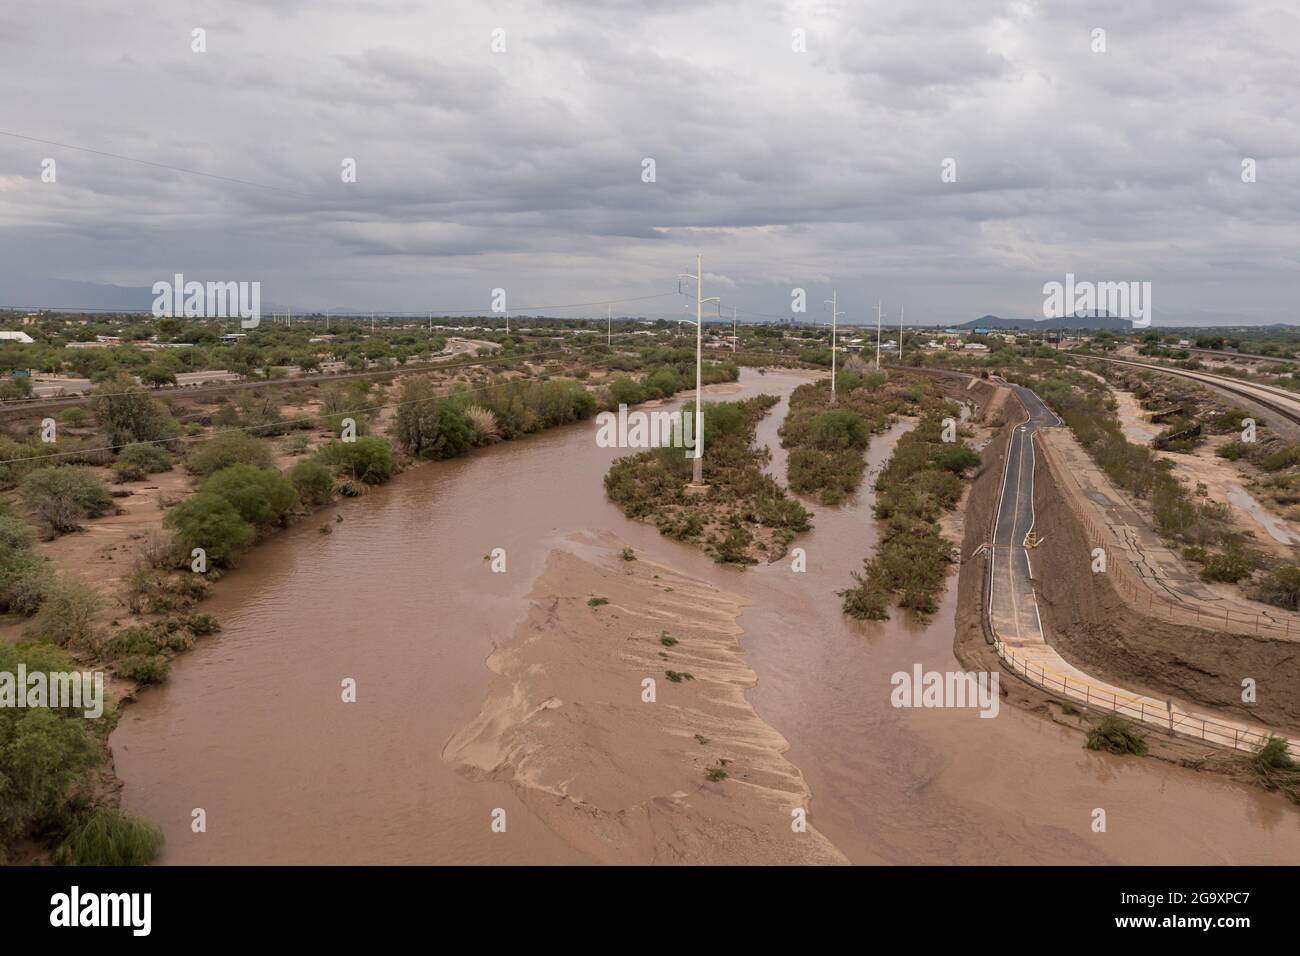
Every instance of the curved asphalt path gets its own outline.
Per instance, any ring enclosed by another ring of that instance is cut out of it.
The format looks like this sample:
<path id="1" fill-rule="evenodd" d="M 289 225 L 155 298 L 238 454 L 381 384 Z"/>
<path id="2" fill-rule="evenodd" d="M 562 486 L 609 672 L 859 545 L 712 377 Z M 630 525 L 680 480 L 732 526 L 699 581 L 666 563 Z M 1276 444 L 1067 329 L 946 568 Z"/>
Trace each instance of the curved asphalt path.
<path id="1" fill-rule="evenodd" d="M 995 635 L 1010 647 L 1022 647 L 1027 643 L 1046 644 L 1032 583 L 1032 567 L 1025 541 L 1034 524 L 1034 485 L 1035 455 L 1033 435 L 1039 428 L 1062 426 L 1062 422 L 1032 390 L 1016 385 L 1010 385 L 1027 411 L 1028 418 L 1014 428 L 1005 459 L 1003 481 L 996 512 L 990 562 L 989 614 Z M 1004 380 L 994 377 L 995 382 L 1006 385 Z"/>
<path id="2" fill-rule="evenodd" d="M 988 616 L 1000 656 L 1012 669 L 1047 691 L 1085 704 L 1111 710 L 1127 718 L 1238 750 L 1252 750 L 1269 730 L 1186 707 L 1180 703 L 1148 697 L 1096 679 L 1066 661 L 1046 640 L 1033 587 L 1033 571 L 1025 540 L 1035 524 L 1034 495 L 1035 453 L 1033 435 L 1041 428 L 1065 425 L 1032 390 L 1011 384 L 994 375 L 993 382 L 1013 389 L 1027 411 L 1027 418 L 1014 428 L 1007 450 L 991 548 Z M 1079 566 L 1068 573 L 1090 573 L 1086 556 L 1080 556 Z M 1288 747 L 1293 757 L 1300 758 L 1300 742 L 1292 741 Z"/>

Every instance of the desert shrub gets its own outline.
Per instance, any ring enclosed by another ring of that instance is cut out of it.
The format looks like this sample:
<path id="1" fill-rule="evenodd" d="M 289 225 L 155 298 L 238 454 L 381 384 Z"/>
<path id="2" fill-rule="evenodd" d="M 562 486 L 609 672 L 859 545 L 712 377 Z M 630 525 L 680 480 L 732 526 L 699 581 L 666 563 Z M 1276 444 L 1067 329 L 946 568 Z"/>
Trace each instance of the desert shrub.
<path id="1" fill-rule="evenodd" d="M 1260 467 L 1269 472 L 1278 471 L 1300 463 L 1300 443 L 1279 443 L 1279 447 L 1271 448 L 1260 460 Z"/>
<path id="2" fill-rule="evenodd" d="M 30 615 L 36 613 L 52 579 L 52 573 L 47 562 L 32 551 L 33 535 L 28 525 L 14 515 L 4 514 L 0 516 L 0 611 Z"/>
<path id="3" fill-rule="evenodd" d="M 392 477 L 394 466 L 392 448 L 387 440 L 373 436 L 360 438 L 353 442 L 331 441 L 318 450 L 317 457 L 338 475 L 371 485 L 384 483 Z"/>
<path id="4" fill-rule="evenodd" d="M 865 449 L 869 443 L 871 432 L 866 420 L 854 412 L 843 409 L 831 409 L 814 416 L 809 423 L 810 436 L 814 445 L 819 448 L 827 450 L 856 449 Z"/>
<path id="5" fill-rule="evenodd" d="M 57 865 L 80 866 L 146 866 L 156 857 L 164 842 L 162 831 L 146 821 L 124 815 L 107 807 L 97 807 L 74 821 L 55 850 L 53 860 Z"/>
<path id="6" fill-rule="evenodd" d="M 9 436 L 0 434 L 0 490 L 8 490 L 18 485 L 22 478 L 41 462 L 33 459 L 44 453 L 27 444 L 15 440 Z"/>
<path id="7" fill-rule="evenodd" d="M 477 438 L 473 420 L 451 400 L 435 398 L 431 384 L 426 379 L 415 379 L 407 382 L 403 390 L 395 425 L 395 434 L 400 444 L 410 454 L 429 459 L 444 459 L 458 456 L 473 447 Z"/>
<path id="8" fill-rule="evenodd" d="M 124 373 L 120 373 L 99 383 L 92 392 L 90 405 L 100 430 L 109 445 L 116 447 L 141 442 L 158 442 L 172 439 L 179 435 L 180 429 L 165 407 Z"/>
<path id="9" fill-rule="evenodd" d="M 1258 768 L 1269 770 L 1289 770 L 1295 767 L 1294 759 L 1290 756 L 1288 742 L 1285 738 L 1270 735 L 1254 750 L 1254 762 Z"/>
<path id="10" fill-rule="evenodd" d="M 292 482 L 273 468 L 259 468 L 246 464 L 236 464 L 224 468 L 208 477 L 200 487 L 200 492 L 217 495 L 230 502 L 243 520 L 255 526 L 268 526 L 280 523 L 297 501 L 297 493 Z"/>
<path id="11" fill-rule="evenodd" d="M 84 426 L 89 420 L 89 416 L 85 409 L 79 406 L 73 406 L 63 409 L 59 414 L 59 420 L 66 426 L 75 428 Z"/>
<path id="12" fill-rule="evenodd" d="M 1091 750 L 1104 750 L 1117 754 L 1132 754 L 1141 756 L 1147 752 L 1148 746 L 1143 735 L 1137 731 L 1132 723 L 1114 714 L 1110 714 L 1103 717 L 1097 727 L 1090 729 L 1087 734 L 1086 747 Z"/>
<path id="13" fill-rule="evenodd" d="M 202 548 L 206 553 L 208 560 L 216 564 L 230 565 L 256 539 L 256 530 L 224 496 L 208 492 L 199 492 L 172 509 L 164 519 L 164 524 L 176 531 L 177 542 L 187 565 L 193 549 Z"/>
<path id="14" fill-rule="evenodd" d="M 1293 565 L 1282 565 L 1271 570 L 1260 583 L 1258 598 L 1266 603 L 1300 612 L 1300 567 Z"/>
<path id="15" fill-rule="evenodd" d="M 8 708 L 0 708 L 0 777 L 4 798 L 0 800 L 0 851 L 33 831 L 39 822 L 52 816 L 66 804 L 69 793 L 81 777 L 100 758 L 101 750 L 86 732 L 84 718 L 62 714 L 50 708 Z M 31 670 L 71 670 L 74 665 L 65 658 L 56 662 L 41 654 L 39 648 L 17 648 L 0 645 L 0 658 L 6 670 L 15 671 L 20 660 Z"/>
<path id="16" fill-rule="evenodd" d="M 646 397 L 645 391 L 639 383 L 627 377 L 619 377 L 610 381 L 607 388 L 610 406 L 616 408 L 620 405 L 632 405 L 644 401 Z"/>
<path id="17" fill-rule="evenodd" d="M 237 464 L 246 464 L 261 468 L 271 467 L 273 463 L 272 451 L 264 442 L 241 431 L 221 431 L 191 452 L 185 462 L 186 469 L 195 476 L 206 477 L 224 468 Z"/>
<path id="18" fill-rule="evenodd" d="M 41 468 L 25 476 L 22 482 L 22 494 L 24 502 L 33 515 L 54 534 L 79 530 L 81 519 L 103 515 L 114 507 L 108 487 L 88 468 L 78 466 Z"/>
<path id="19" fill-rule="evenodd" d="M 960 475 L 967 469 L 978 466 L 981 460 L 979 453 L 963 444 L 956 444 L 951 448 L 936 455 L 935 462 L 937 467 Z"/>
<path id="20" fill-rule="evenodd" d="M 42 603 L 33 621 L 32 632 L 49 639 L 59 646 L 81 648 L 95 648 L 97 640 L 96 618 L 103 606 L 103 597 L 97 588 L 82 579 L 69 575 L 63 575 L 52 580 L 46 589 Z"/>
<path id="21" fill-rule="evenodd" d="M 465 412 L 474 427 L 476 444 L 482 445 L 500 441 L 502 436 L 495 416 L 492 411 L 477 405 L 470 405 L 465 408 Z"/>
<path id="22" fill-rule="evenodd" d="M 144 444 L 134 444 L 122 449 L 112 467 L 118 481 L 124 482 L 144 480 L 148 475 L 169 471 L 173 466 L 172 459 L 166 450 L 158 445 Z"/>
<path id="23" fill-rule="evenodd" d="M 289 469 L 287 476 L 297 493 L 299 499 L 305 506 L 310 507 L 326 504 L 333 500 L 334 481 L 330 471 L 318 460 L 311 458 L 296 463 Z"/>
<path id="24" fill-rule="evenodd" d="M 1248 556 L 1237 552 L 1208 554 L 1205 558 L 1201 573 L 1202 580 L 1231 583 L 1235 583 L 1250 576 L 1253 571 L 1253 563 Z"/>

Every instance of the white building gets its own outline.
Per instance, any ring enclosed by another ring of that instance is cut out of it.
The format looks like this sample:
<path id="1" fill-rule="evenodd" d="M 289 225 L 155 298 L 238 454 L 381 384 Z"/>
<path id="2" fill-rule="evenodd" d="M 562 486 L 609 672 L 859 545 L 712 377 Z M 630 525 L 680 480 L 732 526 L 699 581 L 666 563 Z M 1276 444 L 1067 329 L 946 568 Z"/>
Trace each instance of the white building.
<path id="1" fill-rule="evenodd" d="M 23 331 L 0 331 L 0 341 L 10 341 L 22 344 L 33 344 L 35 340 Z"/>

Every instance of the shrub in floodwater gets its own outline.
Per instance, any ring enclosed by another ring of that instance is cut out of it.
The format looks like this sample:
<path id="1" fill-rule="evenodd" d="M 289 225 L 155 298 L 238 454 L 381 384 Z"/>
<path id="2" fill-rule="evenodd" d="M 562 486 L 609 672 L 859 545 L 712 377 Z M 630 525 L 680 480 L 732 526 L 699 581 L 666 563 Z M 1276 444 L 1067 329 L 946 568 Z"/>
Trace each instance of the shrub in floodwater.
<path id="1" fill-rule="evenodd" d="M 1110 714 L 1103 717 L 1098 726 L 1089 730 L 1087 737 L 1086 747 L 1091 750 L 1106 750 L 1112 753 L 1143 755 L 1147 753 L 1148 747 L 1144 736 L 1136 731 L 1132 723 L 1114 714 Z"/>
<path id="2" fill-rule="evenodd" d="M 595 608 L 609 603 L 608 599 L 604 597 L 593 597 L 588 600 L 587 605 L 590 607 Z"/>
<path id="3" fill-rule="evenodd" d="M 126 816 L 108 808 L 98 808 L 73 823 L 55 851 L 53 859 L 56 864 L 74 866 L 141 866 L 149 864 L 156 857 L 164 842 L 161 830 L 143 820 Z"/>

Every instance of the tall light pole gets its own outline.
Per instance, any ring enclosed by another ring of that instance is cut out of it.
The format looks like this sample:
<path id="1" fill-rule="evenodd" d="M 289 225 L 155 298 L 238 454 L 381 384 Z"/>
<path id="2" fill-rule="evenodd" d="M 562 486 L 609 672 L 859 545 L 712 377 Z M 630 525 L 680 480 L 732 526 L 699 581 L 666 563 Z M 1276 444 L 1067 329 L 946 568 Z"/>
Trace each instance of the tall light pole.
<path id="1" fill-rule="evenodd" d="M 721 302 L 718 297 L 702 298 L 702 254 L 697 254 L 697 273 L 693 275 L 687 274 L 679 274 L 679 292 L 681 279 L 694 279 L 696 283 L 696 315 L 697 343 L 695 417 L 692 484 L 697 487 L 703 487 L 702 472 L 703 439 L 702 352 L 702 304 L 706 301 Z"/>
<path id="2" fill-rule="evenodd" d="M 733 355 L 737 350 L 737 341 L 738 337 L 737 332 L 737 324 L 738 308 L 733 306 L 732 308 L 733 312 Z"/>
<path id="3" fill-rule="evenodd" d="M 607 306 L 607 347 L 611 347 L 612 339 L 612 306 Z"/>
<path id="4" fill-rule="evenodd" d="M 832 370 L 830 404 L 836 404 L 836 398 L 837 334 L 837 318 L 845 313 L 837 311 L 837 291 L 833 290 L 833 299 L 828 301 L 824 300 L 824 305 L 829 303 L 832 307 L 831 313 L 832 319 Z"/>
<path id="5" fill-rule="evenodd" d="M 903 351 L 903 340 L 904 334 L 903 327 L 903 323 L 905 307 L 900 305 L 899 343 L 899 364 L 902 365 Z"/>
<path id="6" fill-rule="evenodd" d="M 877 373 L 880 369 L 881 359 L 881 327 L 882 313 L 880 300 L 879 299 L 876 307 L 877 317 L 877 338 L 876 361 L 876 367 Z"/>

